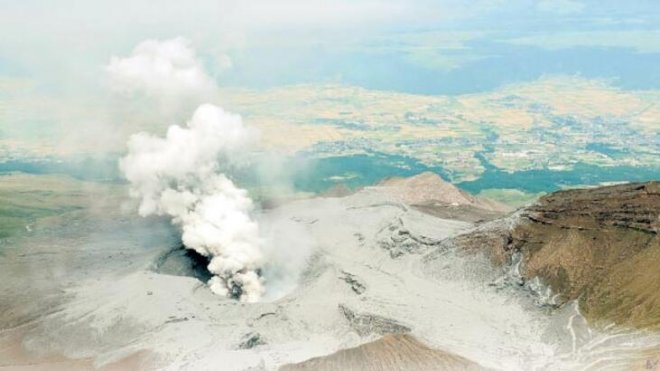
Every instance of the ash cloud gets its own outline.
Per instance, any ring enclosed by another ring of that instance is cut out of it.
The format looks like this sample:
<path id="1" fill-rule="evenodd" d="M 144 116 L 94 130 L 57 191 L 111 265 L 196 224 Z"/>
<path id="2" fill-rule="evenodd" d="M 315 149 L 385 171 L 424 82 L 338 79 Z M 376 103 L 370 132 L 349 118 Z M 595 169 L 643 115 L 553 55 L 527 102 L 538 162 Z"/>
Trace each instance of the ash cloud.
<path id="1" fill-rule="evenodd" d="M 128 141 L 128 153 L 120 161 L 120 170 L 130 184 L 130 195 L 139 201 L 138 211 L 141 216 L 162 215 L 171 217 L 172 223 L 180 228 L 184 246 L 209 258 L 208 271 L 214 275 L 208 282 L 210 289 L 217 294 L 251 302 L 276 299 L 295 287 L 297 279 L 304 268 L 314 246 L 305 228 L 289 221 L 279 221 L 277 215 L 255 219 L 255 205 L 246 190 L 241 188 L 227 175 L 256 159 L 257 178 L 282 195 L 291 193 L 284 165 L 276 166 L 274 153 L 255 156 L 258 131 L 244 124 L 240 116 L 230 113 L 211 103 L 217 99 L 217 85 L 205 72 L 189 42 L 181 37 L 164 41 L 148 40 L 139 44 L 128 58 L 113 57 L 106 69 L 114 90 L 120 93 L 150 98 L 148 102 L 169 110 L 153 110 L 163 123 L 183 122 L 179 116 L 197 106 L 185 126 L 170 125 L 163 137 L 145 132 L 132 135 Z"/>
<path id="2" fill-rule="evenodd" d="M 164 41 L 154 40 L 146 40 L 136 46 L 129 57 L 112 57 L 110 63 L 105 67 L 110 78 L 111 86 L 114 90 L 127 94 L 142 93 L 151 96 L 156 96 L 171 99 L 179 99 L 191 96 L 201 98 L 207 98 L 214 95 L 217 88 L 215 83 L 206 73 L 190 44 L 186 39 L 180 37 Z"/>
<path id="3" fill-rule="evenodd" d="M 246 126 L 238 115 L 232 114 L 213 104 L 205 103 L 197 107 L 185 126 L 171 125 L 163 138 L 143 132 L 131 136 L 128 142 L 128 154 L 120 160 L 120 169 L 130 184 L 130 195 L 139 200 L 139 212 L 140 216 L 159 215 L 171 216 L 173 223 L 181 228 L 183 245 L 209 258 L 208 270 L 214 275 L 208 282 L 210 289 L 217 294 L 236 298 L 248 302 L 258 301 L 264 293 L 264 283 L 260 273 L 264 259 L 262 250 L 263 244 L 258 225 L 252 216 L 254 205 L 246 190 L 240 188 L 223 172 L 239 163 L 256 140 L 257 131 Z M 165 104 L 180 105 L 182 100 L 204 100 L 215 95 L 216 85 L 205 73 L 193 50 L 185 39 L 176 38 L 164 41 L 149 40 L 139 44 L 128 58 L 113 57 L 106 69 L 115 88 L 124 93 L 141 94 L 152 97 Z"/>
<path id="4" fill-rule="evenodd" d="M 181 37 L 167 40 L 146 40 L 140 43 L 134 48 L 129 56 L 123 57 L 113 56 L 105 69 L 108 87 L 114 92 L 119 104 L 134 115 L 160 118 L 169 124 L 177 124 L 186 120 L 200 103 L 212 102 L 217 100 L 218 87 L 215 81 L 205 70 L 203 64 L 189 41 Z M 152 107 L 152 110 L 143 110 L 145 106 Z M 231 63 L 227 56 L 227 63 Z"/>
<path id="5" fill-rule="evenodd" d="M 186 127 L 170 126 L 164 139 L 143 132 L 132 136 L 128 143 L 128 154 L 120 161 L 120 167 L 131 186 L 131 196 L 140 199 L 139 212 L 140 216 L 157 215 L 167 215 L 181 228 L 183 245 L 209 258 L 208 270 L 215 276 L 208 282 L 210 289 L 220 295 L 235 297 L 243 301 L 251 302 L 258 301 L 264 292 L 263 283 L 258 273 L 263 263 L 262 244 L 258 226 L 251 216 L 254 206 L 246 191 L 238 187 L 220 170 L 231 163 L 254 139 L 255 132 L 246 127 L 239 116 L 231 114 L 212 104 L 203 104 L 195 112 Z"/>

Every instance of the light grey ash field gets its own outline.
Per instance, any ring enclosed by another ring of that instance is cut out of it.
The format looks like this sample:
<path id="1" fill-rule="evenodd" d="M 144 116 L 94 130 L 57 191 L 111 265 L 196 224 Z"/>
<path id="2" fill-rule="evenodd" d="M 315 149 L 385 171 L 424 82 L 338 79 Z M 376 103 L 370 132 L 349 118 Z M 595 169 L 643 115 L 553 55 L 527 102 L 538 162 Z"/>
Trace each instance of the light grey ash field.
<path id="1" fill-rule="evenodd" d="M 342 197 L 320 197 L 293 201 L 260 212 L 257 219 L 263 228 L 286 231 L 295 224 L 300 241 L 288 239 L 285 243 L 314 242 L 303 265 L 289 266 L 292 277 L 275 277 L 265 283 L 268 290 L 265 299 L 257 303 L 244 303 L 215 294 L 202 282 L 180 252 L 178 232 L 165 220 L 156 218 L 138 219 L 112 202 L 84 211 L 85 215 L 70 214 L 35 231 L 28 239 L 19 239 L 0 259 L 3 287 L 1 368 L 22 370 L 106 367 L 175 370 L 271 370 L 377 340 L 386 334 L 408 334 L 438 353 L 433 367 L 500 370 L 625 369 L 644 360 L 644 353 L 660 345 L 658 336 L 637 331 L 591 328 L 572 302 L 556 310 L 529 286 L 521 286 L 513 263 L 497 269 L 485 254 L 469 254 L 451 245 L 451 237 L 477 229 L 515 225 L 517 213 L 487 223 L 483 218 L 493 219 L 493 208 L 483 209 L 484 202 L 464 194 L 434 176 L 424 175 L 408 180 L 392 181 Z M 413 195 L 418 206 L 429 200 L 418 199 L 425 191 L 438 199 L 432 202 L 435 212 L 463 210 L 460 220 L 481 219 L 478 223 L 434 217 L 400 201 Z M 408 356 L 414 360 L 420 349 L 394 347 Z M 343 369 L 342 364 L 330 362 L 328 368 Z M 441 196 L 427 190 L 445 188 Z M 295 256 L 275 257 L 290 263 Z"/>

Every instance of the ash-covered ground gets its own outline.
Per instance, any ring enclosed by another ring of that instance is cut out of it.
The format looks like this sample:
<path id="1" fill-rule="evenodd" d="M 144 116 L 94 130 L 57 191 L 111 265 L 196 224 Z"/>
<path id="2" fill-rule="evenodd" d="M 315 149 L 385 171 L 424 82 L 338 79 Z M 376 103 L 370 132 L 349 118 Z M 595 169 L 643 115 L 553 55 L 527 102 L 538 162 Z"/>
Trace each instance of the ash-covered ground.
<path id="1" fill-rule="evenodd" d="M 256 213 L 255 219 L 272 240 L 282 231 L 276 267 L 264 266 L 265 295 L 259 303 L 246 303 L 214 294 L 204 282 L 203 260 L 193 260 L 181 248 L 180 234 L 166 219 L 137 217 L 111 202 L 95 209 L 66 215 L 24 239 L 16 239 L 0 258 L 0 281 L 2 285 L 0 368 L 22 370 L 49 369 L 273 370 L 285 366 L 291 369 L 345 369 L 346 363 L 300 363 L 365 344 L 342 359 L 363 349 L 405 349 L 413 360 L 444 358 L 438 368 L 520 370 L 625 369 L 648 362 L 648 350 L 660 343 L 656 335 L 590 328 L 573 303 L 558 309 L 542 305 L 531 290 L 518 284 L 514 265 L 496 269 L 488 258 L 454 249 L 450 237 L 472 230 L 479 208 L 473 205 L 434 204 L 435 209 L 463 210 L 461 220 L 442 219 L 401 202 L 401 189 L 370 187 L 346 197 L 302 199 Z M 385 334 L 409 335 L 399 345 L 390 338 L 377 342 Z M 516 223 L 516 213 L 496 223 Z M 297 240 L 286 233 L 295 224 Z M 482 210 L 490 219 L 494 210 Z"/>

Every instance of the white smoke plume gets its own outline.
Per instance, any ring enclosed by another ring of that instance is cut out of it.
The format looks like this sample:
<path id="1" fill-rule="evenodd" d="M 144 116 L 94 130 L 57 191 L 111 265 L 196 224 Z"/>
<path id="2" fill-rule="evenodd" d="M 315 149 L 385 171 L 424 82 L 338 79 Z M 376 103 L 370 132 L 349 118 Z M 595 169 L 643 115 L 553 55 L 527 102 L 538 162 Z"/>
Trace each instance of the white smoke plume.
<path id="1" fill-rule="evenodd" d="M 242 301 L 251 302 L 258 301 L 264 292 L 263 284 L 259 274 L 263 261 L 262 244 L 257 223 L 251 218 L 253 203 L 245 190 L 239 188 L 221 172 L 224 167 L 231 165 L 254 139 L 255 132 L 244 126 L 240 117 L 226 112 L 212 104 L 203 104 L 194 113 L 186 127 L 170 126 L 164 139 L 145 133 L 133 134 L 128 143 L 128 154 L 120 161 L 120 167 L 131 186 L 131 195 L 140 200 L 139 215 L 168 215 L 172 217 L 173 223 L 181 227 L 183 244 L 187 247 L 211 259 L 208 270 L 215 275 L 208 283 L 212 291 L 218 294 L 238 298 Z"/>
<path id="2" fill-rule="evenodd" d="M 215 82 L 205 71 L 189 41 L 180 37 L 171 39 L 162 41 L 156 40 L 146 40 L 137 45 L 129 57 L 112 57 L 106 68 L 111 88 L 116 92 L 126 95 L 142 95 L 159 101 L 165 105 L 182 105 L 182 101 L 193 101 L 195 105 L 213 98 L 218 90 Z"/>
<path id="3" fill-rule="evenodd" d="M 252 215 L 254 206 L 246 191 L 236 186 L 224 173 L 241 161 L 256 138 L 256 131 L 246 127 L 239 116 L 228 113 L 216 106 L 208 103 L 198 107 L 185 127 L 170 125 L 164 138 L 142 132 L 131 136 L 128 142 L 128 153 L 120 162 L 120 168 L 130 185 L 130 195 L 139 200 L 139 215 L 167 215 L 181 228 L 183 245 L 211 259 L 207 269 L 215 276 L 207 283 L 215 293 L 250 302 L 258 301 L 265 294 L 264 279 L 269 281 L 269 293 L 263 299 L 276 299 L 294 287 L 297 279 L 310 255 L 313 244 L 304 229 L 292 222 L 280 221 L 275 214 L 261 219 L 265 226 L 261 231 Z M 180 113 L 188 117 L 194 106 L 217 98 L 217 85 L 205 72 L 189 42 L 182 38 L 161 41 L 149 40 L 140 43 L 128 58 L 113 57 L 105 69 L 116 91 L 154 99 L 148 102 L 171 108 L 155 115 L 160 122 L 181 122 Z M 288 189 L 284 162 L 280 163 L 270 154 L 266 163 L 257 164 L 258 174 L 269 187 L 275 187 L 280 195 Z M 138 113 L 154 108 L 138 101 Z M 121 103 L 131 104 L 132 99 Z"/>

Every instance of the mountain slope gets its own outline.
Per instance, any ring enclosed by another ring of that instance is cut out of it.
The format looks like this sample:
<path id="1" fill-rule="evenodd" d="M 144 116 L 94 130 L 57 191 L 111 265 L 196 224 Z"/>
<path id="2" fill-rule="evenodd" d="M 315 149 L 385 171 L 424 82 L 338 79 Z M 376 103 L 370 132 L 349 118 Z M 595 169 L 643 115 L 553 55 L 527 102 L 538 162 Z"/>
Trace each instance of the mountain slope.
<path id="1" fill-rule="evenodd" d="M 270 263 L 265 272 L 267 292 L 263 302 L 245 303 L 215 295 L 195 276 L 182 276 L 189 266 L 170 265 L 168 259 L 180 259 L 186 255 L 169 251 L 180 248 L 179 236 L 166 219 L 139 219 L 110 204 L 84 218 L 63 214 L 59 223 L 48 229 L 36 229 L 30 239 L 0 257 L 0 282 L 4 283 L 0 316 L 0 339 L 25 352 L 16 357 L 2 353 L 0 367 L 15 368 L 64 357 L 92 362 L 95 367 L 110 365 L 134 354 L 147 354 L 149 363 L 140 369 L 179 370 L 275 370 L 284 365 L 325 365 L 345 368 L 346 363 L 371 364 L 369 354 L 399 370 L 399 362 L 418 360 L 422 369 L 432 361 L 431 370 L 451 365 L 470 367 L 476 364 L 492 369 L 525 370 L 622 369 L 655 356 L 660 338 L 641 332 L 590 328 L 573 304 L 553 310 L 537 306 L 527 291 L 508 281 L 513 275 L 493 266 L 489 260 L 455 247 L 478 232 L 491 238 L 492 244 L 472 239 L 472 251 L 491 251 L 504 265 L 515 256 L 536 256 L 535 245 L 524 246 L 540 231 L 530 229 L 526 241 L 523 226 L 553 227 L 552 233 L 574 232 L 558 226 L 548 205 L 535 211 L 529 209 L 491 222 L 478 224 L 434 217 L 397 200 L 373 186 L 346 197 L 302 199 L 261 211 L 257 216 L 262 231 L 272 231 Z M 579 202 L 569 202 L 557 209 L 557 220 L 567 213 L 582 221 L 583 212 L 568 210 Z M 610 226 L 649 236 L 640 217 L 628 227 Z M 311 254 L 296 266 L 302 248 L 310 248 Z M 550 258 L 539 256 L 539 263 L 554 261 Z M 629 206 L 635 216 L 641 207 Z M 4 338 L 15 329 L 16 338 Z M 631 190 L 635 200 L 640 190 Z M 532 221 L 544 217 L 545 223 Z M 390 354 L 401 358 L 385 359 Z"/>
<path id="2" fill-rule="evenodd" d="M 660 241 L 658 235 L 660 228 L 660 182 L 647 182 L 586 189 L 561 191 L 542 197 L 538 202 L 519 213 L 519 222 L 512 228 L 505 224 L 493 223 L 494 228 L 484 228 L 456 238 L 455 242 L 470 250 L 485 248 L 496 263 L 502 264 L 516 259 L 516 254 L 521 253 L 520 275 L 529 282 L 536 276 L 553 290 L 552 303 L 558 305 L 577 299 L 583 312 L 590 320 L 615 323 L 626 326 L 660 329 Z"/>
<path id="3" fill-rule="evenodd" d="M 375 341 L 364 344 L 357 347 L 342 350 L 327 356 L 315 358 L 296 364 L 282 366 L 279 371 L 302 371 L 306 370 L 323 371 L 375 371 L 398 370 L 433 370 L 438 371 L 483 370 L 485 369 L 466 359 L 443 351 L 432 349 L 421 343 L 411 336 L 403 334 L 386 335 Z"/>
<path id="4" fill-rule="evenodd" d="M 500 217 L 513 210 L 508 206 L 490 199 L 474 196 L 445 181 L 437 174 L 430 172 L 425 172 L 415 176 L 406 178 L 397 177 L 387 178 L 374 187 L 369 187 L 397 201 L 411 206 L 421 211 L 441 218 L 456 219 L 472 222 L 490 220 Z"/>

